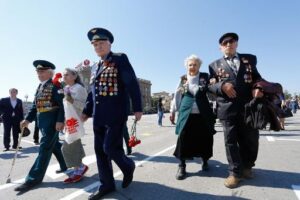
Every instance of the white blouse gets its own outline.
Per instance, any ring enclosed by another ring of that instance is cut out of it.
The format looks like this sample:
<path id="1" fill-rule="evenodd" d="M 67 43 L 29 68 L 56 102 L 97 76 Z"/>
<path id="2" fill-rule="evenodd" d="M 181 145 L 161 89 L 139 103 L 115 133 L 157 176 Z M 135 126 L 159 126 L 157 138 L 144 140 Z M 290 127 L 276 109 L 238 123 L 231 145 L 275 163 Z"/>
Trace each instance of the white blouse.
<path id="1" fill-rule="evenodd" d="M 75 108 L 77 113 L 80 116 L 81 113 L 85 105 L 85 104 L 87 97 L 87 92 L 85 88 L 81 85 L 77 83 L 73 84 L 75 85 L 69 86 L 70 85 L 65 86 L 64 90 L 66 94 L 66 91 L 69 91 L 73 100 L 74 100 L 73 105 Z"/>
<path id="2" fill-rule="evenodd" d="M 170 113 L 175 113 L 179 109 L 182 97 L 182 91 L 183 85 L 182 87 L 181 79 L 174 94 L 174 97 L 171 103 Z M 199 72 L 194 76 L 190 76 L 192 75 L 187 74 L 187 83 L 186 81 L 188 91 L 193 95 L 195 96 L 199 89 Z M 196 103 L 196 101 L 194 101 L 191 113 L 200 113 L 200 112 Z"/>

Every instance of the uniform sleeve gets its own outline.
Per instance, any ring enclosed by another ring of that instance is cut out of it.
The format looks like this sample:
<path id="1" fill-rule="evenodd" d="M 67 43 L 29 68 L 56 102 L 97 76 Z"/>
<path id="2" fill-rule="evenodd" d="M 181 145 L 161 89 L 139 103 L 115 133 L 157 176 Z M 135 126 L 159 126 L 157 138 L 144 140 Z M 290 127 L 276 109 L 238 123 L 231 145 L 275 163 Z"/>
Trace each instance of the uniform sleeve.
<path id="1" fill-rule="evenodd" d="M 57 117 L 56 122 L 60 122 L 64 123 L 65 119 L 65 116 L 63 102 L 63 96 L 64 98 L 63 94 L 59 94 L 58 91 L 58 90 L 54 85 L 52 92 L 53 96 L 53 100 L 54 100 L 58 107 L 58 113 Z"/>
<path id="2" fill-rule="evenodd" d="M 92 116 L 93 112 L 93 102 L 92 91 L 90 91 L 86 100 L 84 108 L 82 113 L 90 117 Z"/>
<path id="3" fill-rule="evenodd" d="M 3 109 L 4 105 L 3 104 L 3 99 L 0 99 L 0 115 L 4 112 Z"/>
<path id="4" fill-rule="evenodd" d="M 210 79 L 215 79 L 217 83 L 209 84 L 208 88 L 209 92 L 210 92 L 216 95 L 221 96 L 223 95 L 222 88 L 222 84 L 223 86 L 224 81 L 219 81 L 218 78 L 219 80 L 218 76 L 217 76 L 215 71 L 211 65 L 209 65 Z"/>
<path id="5" fill-rule="evenodd" d="M 180 88 L 181 84 L 181 81 L 180 81 L 175 91 L 174 96 L 174 97 L 171 102 L 170 111 L 172 113 L 176 113 L 174 112 L 178 111 L 182 97 L 182 93 L 180 92 L 182 92 Z"/>
<path id="6" fill-rule="evenodd" d="M 34 121 L 36 117 L 37 113 L 36 105 L 35 101 L 36 102 L 34 99 L 32 106 L 29 111 L 25 118 L 25 120 L 29 121 L 30 122 Z"/>
<path id="7" fill-rule="evenodd" d="M 122 53 L 121 58 L 121 64 L 119 68 L 118 69 L 120 72 L 120 74 L 122 81 L 124 84 L 127 90 L 132 101 L 133 111 L 136 112 L 142 112 L 141 94 L 138 82 L 134 71 L 126 55 Z"/>
<path id="8" fill-rule="evenodd" d="M 253 55 L 252 60 L 253 63 L 252 64 L 253 68 L 252 66 L 252 76 L 254 77 L 252 77 L 254 81 L 255 82 L 263 78 L 261 76 L 257 69 L 256 64 L 257 64 L 257 60 L 256 56 Z"/>
<path id="9" fill-rule="evenodd" d="M 79 110 L 82 111 L 85 105 L 85 104 L 87 97 L 87 92 L 85 88 L 81 86 L 79 86 L 76 91 L 73 97 L 72 95 L 73 100 L 74 98 L 73 106 Z"/>

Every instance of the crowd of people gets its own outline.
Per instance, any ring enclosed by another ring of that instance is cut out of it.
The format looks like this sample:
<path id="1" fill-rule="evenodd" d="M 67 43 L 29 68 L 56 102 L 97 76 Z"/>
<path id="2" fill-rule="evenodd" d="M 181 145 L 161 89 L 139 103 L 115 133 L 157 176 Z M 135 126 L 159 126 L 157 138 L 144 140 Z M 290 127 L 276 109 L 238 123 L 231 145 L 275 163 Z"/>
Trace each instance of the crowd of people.
<path id="1" fill-rule="evenodd" d="M 75 69 L 66 68 L 63 74 L 63 84 L 59 85 L 55 84 L 52 79 L 56 66 L 47 60 L 37 60 L 33 62 L 40 83 L 37 88 L 33 105 L 24 119 L 22 101 L 16 97 L 19 90 L 13 88 L 9 90 L 10 97 L 1 99 L 0 106 L 4 127 L 4 150 L 8 151 L 10 147 L 10 133 L 13 129 L 13 143 L 12 148 L 16 150 L 19 133 L 32 122 L 36 121 L 36 132 L 41 131 L 41 139 L 35 133 L 34 142 L 40 145 L 38 155 L 23 184 L 14 189 L 24 193 L 42 182 L 52 154 L 57 158 L 60 168 L 57 173 L 65 172 L 69 167 L 74 169 L 64 181 L 66 184 L 80 181 L 88 170 L 88 166 L 82 162 L 85 152 L 80 138 L 71 143 L 65 142 L 60 144 L 58 134 L 65 130 L 66 125 L 76 129 L 76 117 L 67 125 L 65 114 L 69 106 L 73 108 L 81 123 L 93 117 L 94 147 L 97 160 L 98 172 L 101 184 L 97 192 L 91 195 L 89 199 L 98 199 L 116 190 L 111 161 L 114 161 L 123 173 L 122 187 L 127 188 L 132 182 L 135 169 L 135 164 L 133 160 L 125 155 L 123 147 L 123 137 L 127 146 L 127 155 L 131 154 L 131 148 L 128 144 L 129 136 L 126 124 L 131 102 L 136 122 L 140 120 L 142 116 L 141 94 L 135 73 L 125 53 L 112 53 L 111 48 L 114 38 L 111 32 L 102 28 L 93 28 L 88 33 L 88 37 L 97 55 L 101 59 L 91 77 L 89 94 L 83 84 L 78 73 Z M 175 150 L 173 154 L 179 161 L 178 170 L 175 176 L 177 180 L 182 180 L 187 177 L 186 168 L 186 160 L 191 160 L 196 157 L 202 157 L 202 170 L 209 171 L 209 160 L 213 155 L 213 147 L 216 119 L 219 119 L 223 127 L 224 139 L 229 174 L 223 184 L 229 188 L 236 188 L 242 179 L 248 179 L 253 178 L 253 168 L 258 154 L 259 142 L 259 130 L 246 124 L 244 120 L 245 110 L 245 105 L 254 99 L 260 99 L 265 97 L 264 90 L 253 86 L 255 82 L 263 79 L 256 67 L 257 61 L 256 56 L 251 54 L 242 54 L 237 52 L 239 37 L 236 33 L 226 33 L 219 38 L 219 46 L 223 56 L 209 64 L 209 73 L 201 72 L 202 59 L 195 55 L 191 55 L 185 59 L 186 74 L 180 77 L 171 105 L 171 114 L 170 119 L 173 124 L 176 120 L 175 132 L 178 137 Z M 281 92 L 273 102 L 281 109 L 289 106 L 295 114 L 299 106 L 299 98 L 285 99 Z M 158 111 L 158 125 L 162 127 L 162 121 L 164 114 L 163 99 L 159 99 L 157 107 Z M 207 93 L 213 94 L 216 99 L 216 110 L 212 109 Z M 282 129 L 284 129 L 284 115 L 278 114 Z M 176 118 L 175 112 L 179 112 Z"/>

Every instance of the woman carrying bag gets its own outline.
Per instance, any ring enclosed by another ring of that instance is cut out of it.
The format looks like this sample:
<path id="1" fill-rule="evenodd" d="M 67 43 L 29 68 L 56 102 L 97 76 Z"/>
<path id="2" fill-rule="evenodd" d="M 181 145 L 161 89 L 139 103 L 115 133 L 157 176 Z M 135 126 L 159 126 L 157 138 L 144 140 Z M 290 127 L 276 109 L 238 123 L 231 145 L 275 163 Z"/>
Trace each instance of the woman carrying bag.
<path id="1" fill-rule="evenodd" d="M 73 173 L 69 174 L 69 178 L 65 179 L 63 183 L 73 183 L 77 182 L 81 180 L 88 169 L 88 166 L 84 165 L 82 162 L 83 157 L 85 157 L 85 152 L 80 138 L 84 135 L 84 131 L 82 123 L 80 120 L 80 116 L 84 107 L 87 96 L 87 92 L 83 85 L 77 72 L 78 71 L 68 68 L 66 68 L 63 76 L 63 80 L 65 84 L 64 91 L 65 96 L 64 101 L 64 106 L 66 117 L 66 127 L 65 140 L 62 147 L 62 151 L 66 163 L 68 168 L 74 168 Z"/>

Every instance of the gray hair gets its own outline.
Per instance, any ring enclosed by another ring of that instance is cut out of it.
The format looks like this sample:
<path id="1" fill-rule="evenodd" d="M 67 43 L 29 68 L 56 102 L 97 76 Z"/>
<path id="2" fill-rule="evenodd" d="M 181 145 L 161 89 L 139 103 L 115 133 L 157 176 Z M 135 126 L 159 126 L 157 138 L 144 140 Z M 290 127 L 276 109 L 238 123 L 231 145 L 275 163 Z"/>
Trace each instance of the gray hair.
<path id="1" fill-rule="evenodd" d="M 202 61 L 199 57 L 194 54 L 193 54 L 189 56 L 185 59 L 184 63 L 185 67 L 188 67 L 188 62 L 191 60 L 193 60 L 197 62 L 199 67 L 201 66 L 202 62 Z"/>
<path id="2" fill-rule="evenodd" d="M 75 83 L 77 83 L 83 86 L 84 86 L 78 73 L 79 72 L 74 69 L 69 68 L 65 68 L 65 72 L 66 71 L 70 73 L 77 78 L 75 78 Z"/>
<path id="3" fill-rule="evenodd" d="M 47 70 L 51 75 L 51 77 L 53 77 L 55 73 L 56 72 L 52 69 L 47 69 Z"/>

